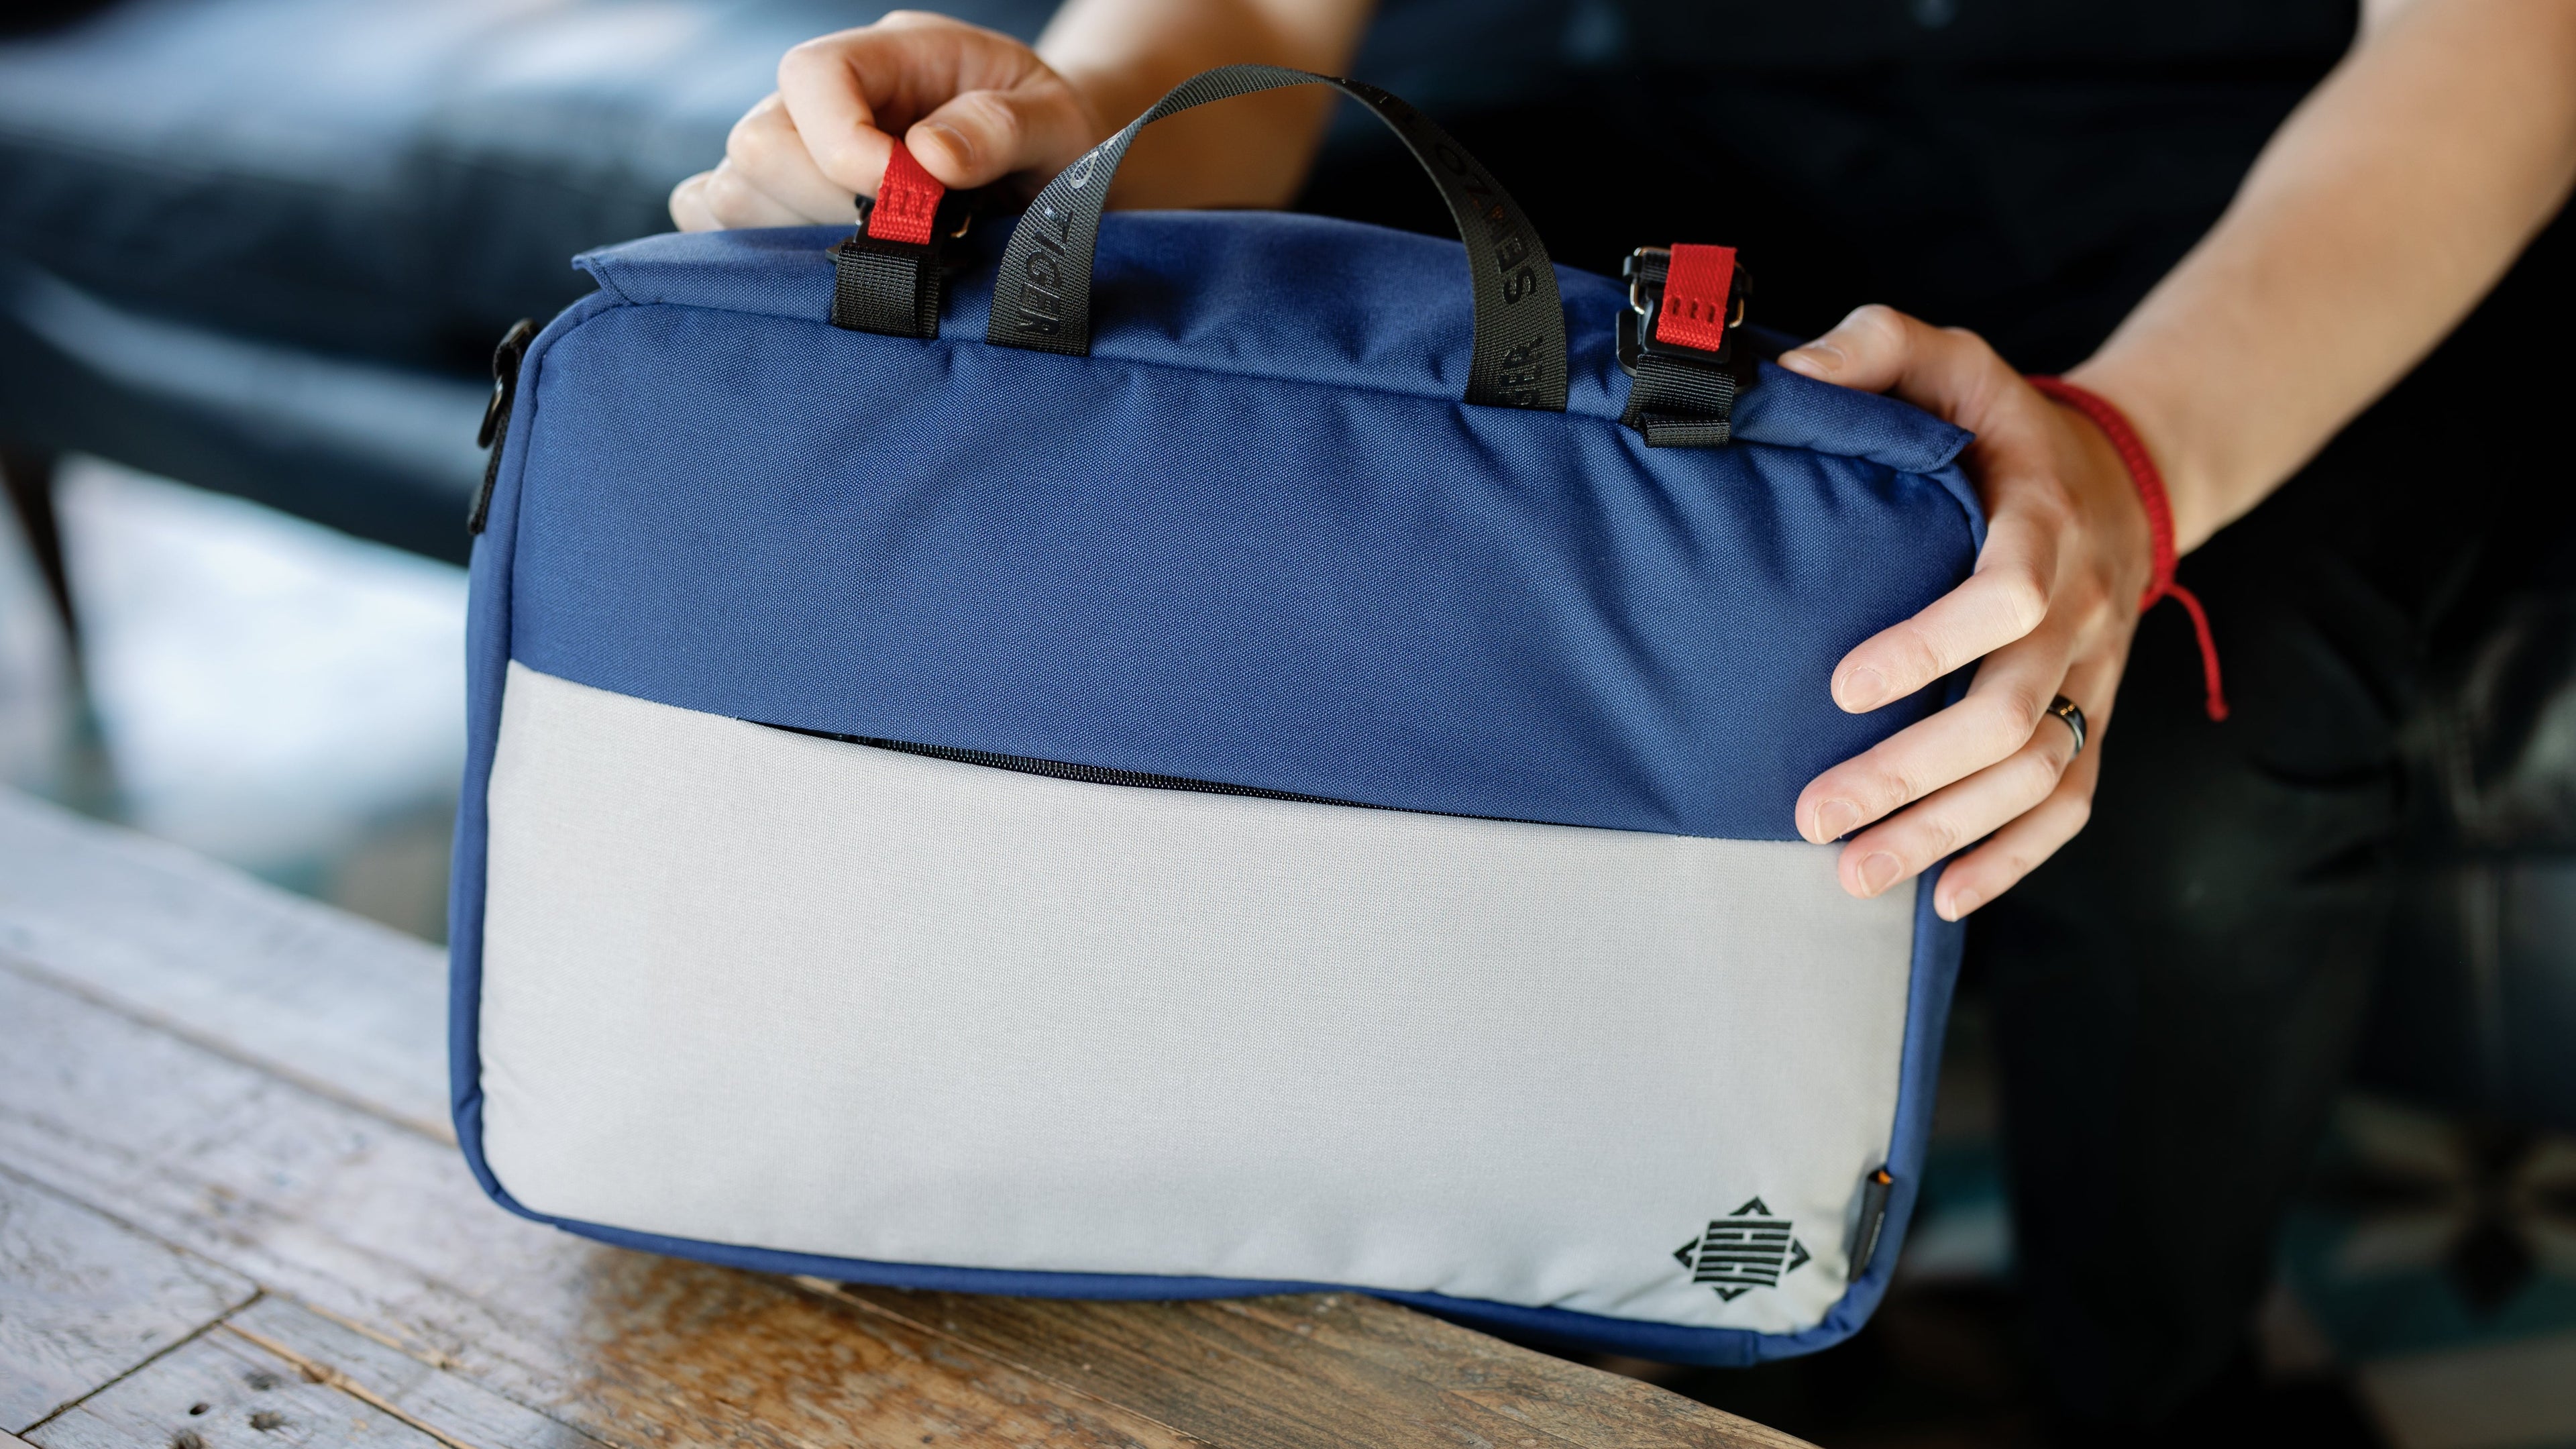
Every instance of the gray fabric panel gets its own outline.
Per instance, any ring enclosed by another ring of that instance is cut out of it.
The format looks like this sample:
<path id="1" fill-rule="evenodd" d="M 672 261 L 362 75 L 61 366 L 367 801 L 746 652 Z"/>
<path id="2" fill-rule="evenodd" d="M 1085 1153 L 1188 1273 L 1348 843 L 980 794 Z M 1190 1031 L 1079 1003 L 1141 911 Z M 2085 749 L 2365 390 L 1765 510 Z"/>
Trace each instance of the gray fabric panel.
<path id="1" fill-rule="evenodd" d="M 503 1186 L 538 1212 L 682 1237 L 866 1259 L 1009 1269 L 1220 1276 L 1416 1290 L 1679 1324 L 1791 1331 L 1815 1324 L 1845 1288 L 1845 1243 L 1863 1175 L 1884 1160 L 1895 1104 L 1912 932 L 1912 892 L 1857 902 L 1838 891 L 1829 848 L 1499 822 L 1069 782 L 812 738 L 609 694 L 512 665 L 493 780 L 481 1027 L 486 1155 Z M 1674 1251 L 1755 1197 L 1791 1224 L 1810 1261 L 1730 1301 L 1693 1279 Z"/>

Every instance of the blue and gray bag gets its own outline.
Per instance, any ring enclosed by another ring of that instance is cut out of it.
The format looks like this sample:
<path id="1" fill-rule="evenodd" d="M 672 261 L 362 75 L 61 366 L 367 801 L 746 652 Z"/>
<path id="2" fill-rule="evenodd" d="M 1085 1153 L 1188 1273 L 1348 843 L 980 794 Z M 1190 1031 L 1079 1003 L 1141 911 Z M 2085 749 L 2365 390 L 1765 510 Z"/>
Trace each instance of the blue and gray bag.
<path id="1" fill-rule="evenodd" d="M 1293 214 L 1101 214 L 1102 192 L 1138 125 L 1204 100 L 1320 78 L 1241 66 L 1193 80 L 992 226 L 900 164 L 856 237 L 821 228 L 659 236 L 585 255 L 597 292 L 509 348 L 472 576 L 470 741 L 452 905 L 455 1122 L 480 1182 L 508 1208 L 603 1241 L 748 1267 L 880 1284 L 1055 1296 L 1176 1298 L 1354 1287 L 1477 1324 L 1665 1360 L 1734 1364 L 1822 1347 L 1854 1331 L 1883 1292 L 1917 1186 L 1960 931 L 1933 916 L 1929 883 L 1853 900 L 1791 820 L 1803 782 L 1936 708 L 1935 691 L 1854 718 L 1828 699 L 1835 660 L 1965 578 L 1984 529 L 1952 426 L 1756 362 L 1731 252 L 1647 248 L 1625 282 L 1554 268 L 1512 201 L 1453 142 L 1391 95 L 1338 80 L 1411 145 L 1459 220 L 1462 243 Z"/>

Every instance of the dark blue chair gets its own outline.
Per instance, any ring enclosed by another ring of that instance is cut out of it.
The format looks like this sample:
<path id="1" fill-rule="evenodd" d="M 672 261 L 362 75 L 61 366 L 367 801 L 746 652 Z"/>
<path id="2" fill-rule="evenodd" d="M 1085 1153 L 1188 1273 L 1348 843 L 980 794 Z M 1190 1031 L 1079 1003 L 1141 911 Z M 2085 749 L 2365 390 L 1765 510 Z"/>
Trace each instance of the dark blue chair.
<path id="1" fill-rule="evenodd" d="M 586 287 L 565 261 L 587 247 L 665 228 L 669 186 L 718 157 L 731 122 L 771 86 L 780 53 L 799 39 L 868 20 L 882 7 L 813 0 L 369 0 L 123 0 L 0 43 L 0 426 L 21 508 L 40 511 L 45 458 L 75 449 L 252 498 L 378 541 L 453 560 L 467 551 L 460 520 L 482 464 L 474 444 L 491 344 L 515 317 L 550 315 Z M 985 24 L 1032 35 L 1049 7 L 1041 0 L 980 0 L 957 8 Z"/>

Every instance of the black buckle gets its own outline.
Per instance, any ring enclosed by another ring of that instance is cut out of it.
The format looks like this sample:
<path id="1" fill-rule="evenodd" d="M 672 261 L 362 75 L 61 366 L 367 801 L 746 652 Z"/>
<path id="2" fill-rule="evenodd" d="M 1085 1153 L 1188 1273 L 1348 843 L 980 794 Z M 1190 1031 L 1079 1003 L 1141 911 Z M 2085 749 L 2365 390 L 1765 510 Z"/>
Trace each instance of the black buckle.
<path id="1" fill-rule="evenodd" d="M 1735 265 L 1728 289 L 1732 314 L 1727 321 L 1719 349 L 1711 350 L 1655 339 L 1653 323 L 1661 308 L 1671 259 L 1669 247 L 1638 247 L 1623 260 L 1621 275 L 1629 283 L 1629 306 L 1618 315 L 1616 323 L 1616 354 L 1622 369 L 1634 377 L 1640 356 L 1662 357 L 1687 364 L 1737 372 L 1737 334 L 1746 316 L 1749 278 L 1740 261 Z"/>
<path id="2" fill-rule="evenodd" d="M 1655 338 L 1656 321 L 1663 307 L 1672 254 L 1666 247 L 1639 247 L 1626 260 L 1622 271 L 1629 284 L 1628 304 L 1615 319 L 1616 354 L 1621 367 L 1634 379 L 1621 422 L 1640 433 L 1649 447 L 1722 447 L 1733 438 L 1733 411 L 1739 394 L 1755 384 L 1759 362 L 1739 334 L 1746 315 L 1750 280 L 1739 262 L 1729 281 L 1730 312 L 1714 350 Z"/>

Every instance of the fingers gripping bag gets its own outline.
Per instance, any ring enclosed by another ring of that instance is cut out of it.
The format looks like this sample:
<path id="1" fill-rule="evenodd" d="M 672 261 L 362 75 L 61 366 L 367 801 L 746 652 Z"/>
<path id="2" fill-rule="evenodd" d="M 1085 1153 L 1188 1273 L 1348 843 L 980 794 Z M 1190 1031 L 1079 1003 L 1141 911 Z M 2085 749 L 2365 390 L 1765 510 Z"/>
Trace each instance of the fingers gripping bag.
<path id="1" fill-rule="evenodd" d="M 1960 930 L 1931 913 L 1931 879 L 1855 900 L 1791 821 L 1803 782 L 1937 708 L 1936 691 L 1849 716 L 1827 694 L 1835 660 L 1962 581 L 1983 536 L 1956 429 L 1897 402 L 1815 383 L 1756 360 L 1733 252 L 1691 243 L 1640 248 L 1624 281 L 1556 268 L 1508 195 L 1430 122 L 1372 86 L 1329 80 L 1396 130 L 1451 205 L 1460 241 L 1269 213 L 1101 214 L 1109 179 L 1139 126 L 1206 100 L 1324 78 L 1234 66 L 1193 79 L 1055 179 L 1021 216 L 974 216 L 900 155 L 861 226 L 657 236 L 581 257 L 598 291 L 505 351 L 472 571 L 469 752 L 452 897 L 454 1116 L 481 1185 L 510 1209 L 603 1241 L 752 1268 L 898 1286 L 1053 1296 L 1175 1298 L 1350 1287 L 1517 1334 L 1674 1361 L 1737 1364 L 1826 1346 L 1858 1328 L 1884 1289 L 1917 1187 Z"/>

